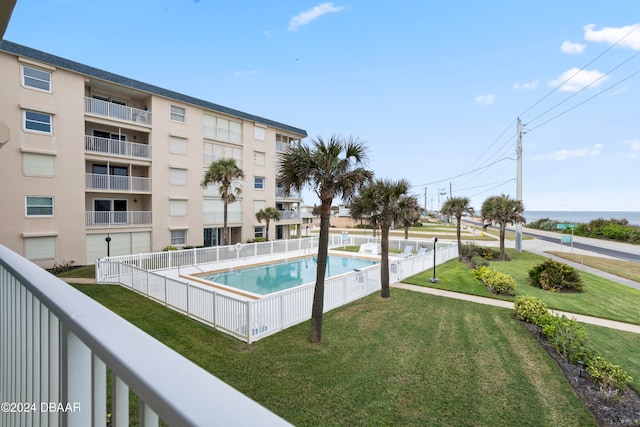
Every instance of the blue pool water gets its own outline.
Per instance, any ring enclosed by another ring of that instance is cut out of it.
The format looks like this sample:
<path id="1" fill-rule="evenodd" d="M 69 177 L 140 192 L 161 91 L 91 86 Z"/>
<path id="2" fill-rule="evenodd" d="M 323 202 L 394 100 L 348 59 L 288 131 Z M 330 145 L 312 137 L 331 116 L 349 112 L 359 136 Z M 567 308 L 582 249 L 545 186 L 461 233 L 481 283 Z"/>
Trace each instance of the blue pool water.
<path id="1" fill-rule="evenodd" d="M 207 274 L 198 277 L 206 280 L 261 295 L 265 295 L 282 290 L 291 288 L 305 283 L 316 282 L 317 258 L 313 256 L 276 263 L 235 269 L 221 273 Z M 378 263 L 378 261 L 350 257 L 328 256 L 326 277 L 331 277 L 373 265 Z"/>

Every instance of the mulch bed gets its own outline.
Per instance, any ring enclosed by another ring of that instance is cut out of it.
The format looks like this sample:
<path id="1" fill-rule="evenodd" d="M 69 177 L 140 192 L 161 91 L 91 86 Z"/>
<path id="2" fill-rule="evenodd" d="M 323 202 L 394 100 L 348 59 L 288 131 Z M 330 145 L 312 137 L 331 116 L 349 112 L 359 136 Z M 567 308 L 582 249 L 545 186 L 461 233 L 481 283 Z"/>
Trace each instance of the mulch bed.
<path id="1" fill-rule="evenodd" d="M 600 387 L 589 379 L 587 374 L 580 366 L 569 363 L 562 358 L 544 336 L 541 332 L 541 327 L 525 322 L 520 323 L 536 338 L 558 365 L 576 394 L 584 403 L 589 411 L 593 414 L 600 426 L 640 426 L 640 396 L 633 390 L 629 388 L 624 392 L 620 392 L 615 396 L 609 398 L 601 391 Z"/>

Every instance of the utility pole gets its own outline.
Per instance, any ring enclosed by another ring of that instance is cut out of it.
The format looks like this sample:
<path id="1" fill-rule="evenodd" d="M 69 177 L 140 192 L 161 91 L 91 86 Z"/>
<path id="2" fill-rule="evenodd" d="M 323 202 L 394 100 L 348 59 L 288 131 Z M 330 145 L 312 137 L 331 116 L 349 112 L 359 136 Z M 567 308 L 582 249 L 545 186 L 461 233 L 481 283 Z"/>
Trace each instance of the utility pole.
<path id="1" fill-rule="evenodd" d="M 518 116 L 517 123 L 517 146 L 516 150 L 517 156 L 517 180 L 516 199 L 522 203 L 522 124 L 520 119 Z M 522 224 L 518 221 L 516 224 L 516 234 L 515 249 L 518 253 L 522 251 Z"/>
<path id="2" fill-rule="evenodd" d="M 428 211 L 427 200 L 427 188 L 425 185 L 424 198 L 424 205 L 425 213 L 426 215 Z"/>
<path id="3" fill-rule="evenodd" d="M 450 182 L 449 197 L 451 200 L 452 196 L 452 183 Z"/>

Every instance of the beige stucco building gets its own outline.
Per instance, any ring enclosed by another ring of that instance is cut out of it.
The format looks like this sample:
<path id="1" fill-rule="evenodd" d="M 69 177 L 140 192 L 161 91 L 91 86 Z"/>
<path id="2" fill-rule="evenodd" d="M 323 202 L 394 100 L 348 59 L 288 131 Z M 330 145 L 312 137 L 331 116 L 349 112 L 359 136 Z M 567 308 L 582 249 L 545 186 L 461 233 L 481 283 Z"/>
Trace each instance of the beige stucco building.
<path id="1" fill-rule="evenodd" d="M 0 209 L 0 243 L 45 267 L 71 261 L 79 265 L 92 263 L 102 256 L 158 251 L 168 246 L 210 246 L 222 244 L 223 204 L 215 187 L 202 188 L 200 183 L 207 166 L 214 160 L 225 157 L 235 159 L 245 175 L 238 201 L 228 206 L 231 244 L 265 236 L 264 223 L 258 223 L 254 214 L 263 207 L 277 207 L 281 212 L 281 221 L 271 223 L 269 237 L 280 239 L 297 236 L 301 221 L 300 197 L 284 197 L 275 180 L 277 154 L 308 135 L 304 130 L 110 73 L 3 40 L 0 46 L 0 121 L 6 125 L 9 140 L 0 149 L 1 204 Z"/>

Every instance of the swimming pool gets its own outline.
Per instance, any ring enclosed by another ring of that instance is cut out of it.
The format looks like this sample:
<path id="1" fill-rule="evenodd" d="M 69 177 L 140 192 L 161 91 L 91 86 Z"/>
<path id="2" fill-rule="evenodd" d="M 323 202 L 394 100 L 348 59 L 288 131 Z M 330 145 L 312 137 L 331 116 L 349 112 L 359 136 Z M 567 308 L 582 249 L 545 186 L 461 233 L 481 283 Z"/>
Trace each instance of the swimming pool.
<path id="1" fill-rule="evenodd" d="M 315 281 L 317 266 L 317 256 L 312 256 L 275 263 L 235 269 L 219 273 L 210 273 L 197 276 L 201 279 L 257 294 L 264 295 Z M 328 256 L 326 277 L 331 277 L 363 268 L 379 263 L 379 261 L 352 257 L 335 256 Z"/>

